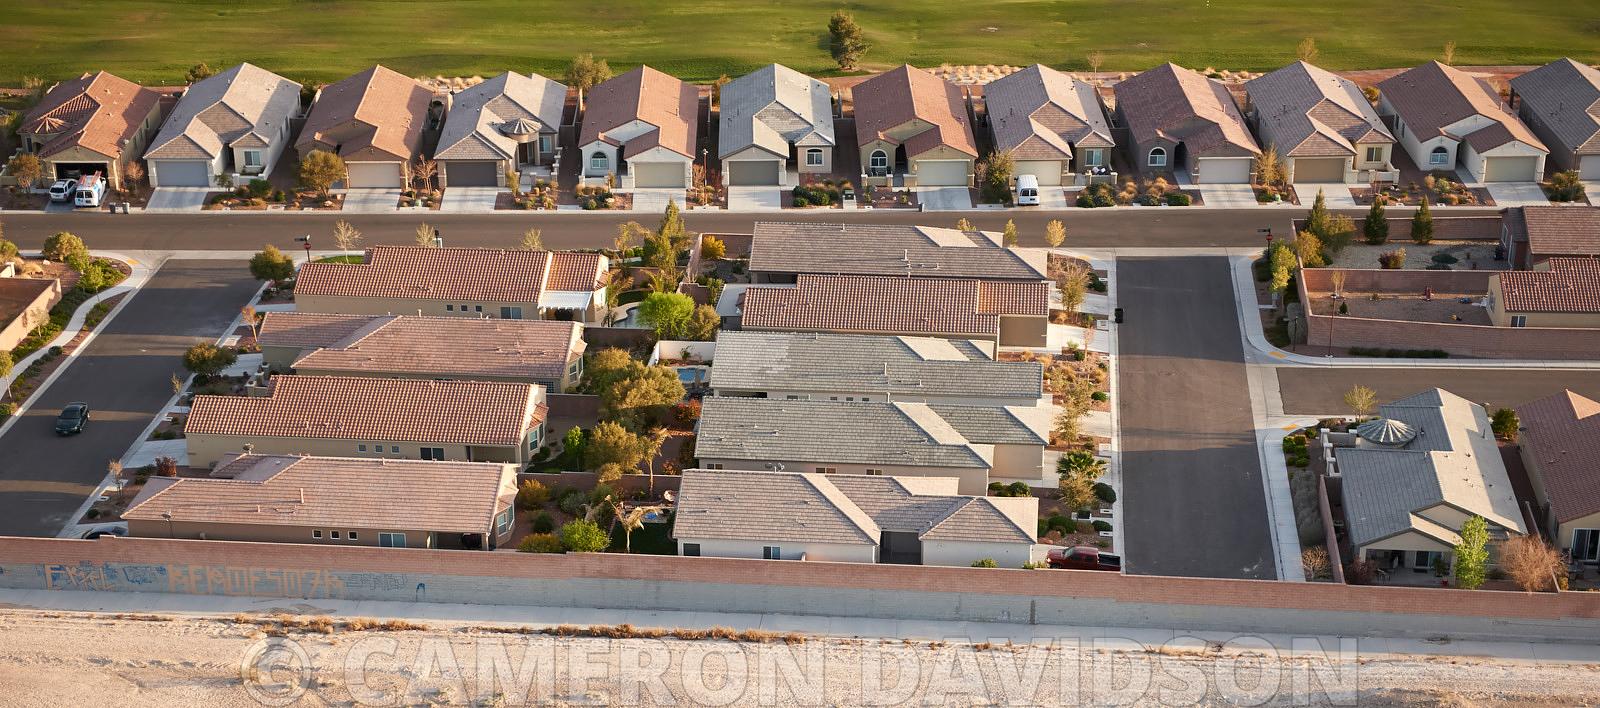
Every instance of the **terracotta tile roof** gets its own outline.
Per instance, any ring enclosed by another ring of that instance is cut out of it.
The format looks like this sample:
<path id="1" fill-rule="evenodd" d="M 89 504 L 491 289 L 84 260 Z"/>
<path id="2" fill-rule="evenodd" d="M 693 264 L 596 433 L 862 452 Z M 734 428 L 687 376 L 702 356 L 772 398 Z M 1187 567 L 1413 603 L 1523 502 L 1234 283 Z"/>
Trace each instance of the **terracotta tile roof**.
<path id="1" fill-rule="evenodd" d="M 1509 271 L 1498 274 L 1502 305 L 1507 312 L 1582 313 L 1600 313 L 1600 259 L 1555 257 L 1549 260 L 1551 270 Z"/>
<path id="2" fill-rule="evenodd" d="M 975 158 L 978 154 L 962 88 L 925 71 L 906 64 L 858 83 L 852 90 L 858 145 L 865 145 L 880 139 L 887 139 L 885 133 L 914 120 L 929 122 L 933 127 L 903 141 L 908 157 L 914 157 L 937 147 L 944 146 Z"/>
<path id="3" fill-rule="evenodd" d="M 694 86 L 647 66 L 640 67 L 595 86 L 587 93 L 581 131 L 577 144 L 581 146 L 601 141 L 616 145 L 624 144 L 606 133 L 636 120 L 641 120 L 657 128 L 625 142 L 623 153 L 624 160 L 651 148 L 659 146 L 690 158 L 696 157 L 699 106 L 698 91 Z"/>
<path id="4" fill-rule="evenodd" d="M 27 113 L 19 129 L 20 133 L 56 136 L 36 151 L 41 158 L 47 158 L 69 148 L 81 147 L 112 158 L 121 158 L 124 144 L 137 135 L 144 121 L 162 100 L 160 93 L 102 71 L 58 84 L 45 95 L 41 102 Z"/>
<path id="5" fill-rule="evenodd" d="M 1072 147 L 1112 147 L 1115 143 L 1094 86 L 1039 63 L 991 82 L 984 87 L 985 106 L 998 151 L 1011 151 L 1015 160 L 1049 160 L 1072 159 Z"/>
<path id="6" fill-rule="evenodd" d="M 233 478 L 152 478 L 156 491 L 141 494 L 121 518 L 163 522 L 169 512 L 174 522 L 392 530 L 418 530 L 458 533 L 491 533 L 495 517 L 515 496 L 515 466 L 495 463 L 386 460 L 278 455 L 242 455 L 215 470 Z M 395 503 L 395 489 L 404 489 L 404 503 Z"/>
<path id="7" fill-rule="evenodd" d="M 1193 157 L 1240 157 L 1258 154 L 1260 149 L 1248 129 L 1232 97 L 1222 83 L 1208 78 L 1192 70 L 1168 63 L 1117 83 L 1114 88 L 1118 111 L 1123 117 L 1135 142 L 1141 144 L 1161 140 L 1184 144 Z"/>
<path id="8" fill-rule="evenodd" d="M 312 348 L 331 346 L 365 328 L 376 318 L 368 315 L 351 315 L 288 311 L 265 313 L 258 331 L 258 342 L 263 346 L 274 346 Z"/>
<path id="9" fill-rule="evenodd" d="M 435 248 L 415 246 L 374 246 L 368 249 L 365 263 L 310 263 L 302 267 L 296 283 L 296 292 L 303 295 L 514 302 L 538 302 L 545 291 L 592 292 L 603 288 L 607 262 L 603 254 L 478 248 Z"/>
<path id="10" fill-rule="evenodd" d="M 1041 263 L 1033 263 L 1014 250 L 999 247 L 1001 235 L 925 226 L 857 223 L 842 224 L 757 221 L 754 226 L 749 268 L 752 272 L 881 275 L 958 278 L 1042 280 L 1048 277 Z"/>
<path id="11" fill-rule="evenodd" d="M 1563 523 L 1600 512 L 1600 403 L 1577 394 L 1569 390 L 1516 407 L 1521 432 L 1520 441 L 1527 456 L 1535 462 L 1553 513 L 1558 522 Z"/>
<path id="12" fill-rule="evenodd" d="M 1048 315 L 1049 292 L 1047 282 L 1019 283 L 928 278 L 799 275 L 795 287 L 753 287 L 745 292 L 742 316 L 742 326 L 752 329 L 909 334 L 965 334 L 988 337 L 998 335 L 999 315 L 1026 315 L 1044 317 Z"/>
<path id="13" fill-rule="evenodd" d="M 1536 255 L 1571 255 L 1600 256 L 1600 207 L 1550 206 L 1546 207 L 1518 207 L 1513 210 L 1520 214 L 1529 245 L 1529 252 Z"/>
<path id="14" fill-rule="evenodd" d="M 1356 153 L 1355 143 L 1393 143 L 1394 139 L 1360 89 L 1354 82 L 1303 61 L 1299 61 L 1247 82 L 1245 88 L 1265 139 L 1269 134 L 1283 156 L 1350 156 Z"/>
<path id="15" fill-rule="evenodd" d="M 1509 109 L 1500 99 L 1496 91 L 1484 81 L 1453 67 L 1434 61 L 1419 66 L 1380 82 L 1378 87 L 1386 101 L 1399 115 L 1408 130 L 1421 142 L 1442 135 L 1469 142 L 1475 150 L 1482 152 L 1516 140 L 1547 153 L 1543 144 Z M 1492 123 L 1467 135 L 1447 134 L 1446 127 L 1475 115 L 1489 119 Z"/>
<path id="16" fill-rule="evenodd" d="M 546 407 L 539 403 L 540 389 L 535 384 L 320 376 L 274 376 L 270 395 L 262 397 L 197 395 L 184 429 L 189 434 L 426 442 L 494 446 L 519 446 L 527 430 L 545 418 Z"/>
<path id="17" fill-rule="evenodd" d="M 364 326 L 299 358 L 293 365 L 298 370 L 329 372 L 352 376 L 394 374 L 425 375 L 457 379 L 506 378 L 560 381 L 570 361 L 584 350 L 580 323 L 545 320 L 482 319 L 459 317 L 379 316 L 359 318 Z M 272 313 L 268 319 L 299 319 L 300 313 Z M 262 346 L 277 345 L 276 338 L 263 329 Z M 325 316 L 307 315 L 314 321 Z M 273 328 L 292 329 L 276 324 Z"/>
<path id="18" fill-rule="evenodd" d="M 419 154 L 433 92 L 418 81 L 376 64 L 372 68 L 325 87 L 311 109 L 295 146 L 298 151 L 304 152 L 319 146 L 337 147 L 338 154 L 348 160 L 409 161 Z"/>
<path id="19" fill-rule="evenodd" d="M 146 152 L 145 158 L 215 157 L 230 145 L 247 143 L 257 147 L 269 145 L 273 139 L 289 137 L 288 124 L 299 112 L 301 85 L 247 62 L 200 81 L 189 87 Z"/>

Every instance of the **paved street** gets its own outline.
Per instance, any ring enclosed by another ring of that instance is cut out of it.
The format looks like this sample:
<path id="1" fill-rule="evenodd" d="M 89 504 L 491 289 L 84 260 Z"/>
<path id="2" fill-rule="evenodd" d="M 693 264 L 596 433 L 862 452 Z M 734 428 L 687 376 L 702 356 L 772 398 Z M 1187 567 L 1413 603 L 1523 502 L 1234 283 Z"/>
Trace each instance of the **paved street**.
<path id="1" fill-rule="evenodd" d="M 1119 258 L 1118 299 L 1128 318 L 1118 331 L 1120 359 L 1118 386 L 1121 416 L 1124 530 L 1129 572 L 1140 574 L 1275 579 L 1276 574 L 1241 341 L 1227 259 L 1219 257 Z"/>
<path id="2" fill-rule="evenodd" d="M 170 375 L 181 372 L 181 353 L 192 344 L 221 334 L 258 286 L 240 261 L 170 261 L 164 265 L 14 426 L 0 440 L 0 535 L 55 535 L 104 477 L 108 460 L 120 457 L 171 396 Z M 57 438 L 53 432 L 54 417 L 67 402 L 88 401 L 94 418 L 83 434 L 70 439 Z"/>
<path id="3" fill-rule="evenodd" d="M 1376 392 L 1378 401 L 1387 402 L 1435 387 L 1445 388 L 1470 400 L 1496 407 L 1516 406 L 1569 388 L 1584 396 L 1600 400 L 1600 370 L 1461 369 L 1279 367 L 1277 374 L 1285 412 L 1291 414 L 1349 414 L 1348 408 L 1343 401 L 1343 394 L 1357 384 L 1368 386 Z M 1381 359 L 1373 362 L 1381 367 Z"/>

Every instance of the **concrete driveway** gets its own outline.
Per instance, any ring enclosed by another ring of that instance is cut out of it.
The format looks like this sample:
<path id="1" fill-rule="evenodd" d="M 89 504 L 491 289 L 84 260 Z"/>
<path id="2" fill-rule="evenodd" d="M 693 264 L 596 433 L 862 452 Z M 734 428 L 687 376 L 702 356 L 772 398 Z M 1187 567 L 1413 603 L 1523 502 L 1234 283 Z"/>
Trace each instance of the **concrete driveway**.
<path id="1" fill-rule="evenodd" d="M 162 187 L 153 191 L 147 203 L 145 211 L 163 213 L 198 211 L 203 207 L 206 195 L 214 190 L 202 187 Z"/>
<path id="2" fill-rule="evenodd" d="M 1498 207 L 1550 206 L 1551 202 L 1546 198 L 1539 184 L 1531 182 L 1491 182 L 1484 185 Z"/>
<path id="3" fill-rule="evenodd" d="M 728 211 L 777 211 L 782 209 L 783 188 L 774 186 L 733 186 L 728 188 Z"/>
<path id="4" fill-rule="evenodd" d="M 973 206 L 969 189 L 964 186 L 952 186 L 950 187 L 919 187 L 915 190 L 924 211 L 940 211 L 971 210 Z"/>
<path id="5" fill-rule="evenodd" d="M 685 205 L 685 190 L 676 188 L 647 188 L 643 189 L 635 189 L 633 193 L 634 197 L 633 211 L 641 212 L 660 213 L 664 212 L 669 202 L 676 203 L 681 210 Z"/>
<path id="6" fill-rule="evenodd" d="M 1208 183 L 1194 186 L 1201 192 L 1205 207 L 1212 208 L 1238 208 L 1259 206 L 1254 194 L 1253 188 L 1248 184 L 1214 184 Z"/>
<path id="7" fill-rule="evenodd" d="M 343 211 L 351 213 L 391 213 L 396 212 L 402 189 L 350 189 L 345 192 Z"/>
<path id="8" fill-rule="evenodd" d="M 445 190 L 440 207 L 440 211 L 453 213 L 490 212 L 494 210 L 497 195 L 506 189 L 498 187 L 450 187 Z"/>
<path id="9" fill-rule="evenodd" d="M 1323 195 L 1327 207 L 1332 209 L 1343 208 L 1353 209 L 1360 207 L 1355 201 L 1352 193 L 1347 185 L 1340 183 L 1297 183 L 1293 186 L 1302 206 L 1307 208 L 1311 206 L 1320 190 Z"/>

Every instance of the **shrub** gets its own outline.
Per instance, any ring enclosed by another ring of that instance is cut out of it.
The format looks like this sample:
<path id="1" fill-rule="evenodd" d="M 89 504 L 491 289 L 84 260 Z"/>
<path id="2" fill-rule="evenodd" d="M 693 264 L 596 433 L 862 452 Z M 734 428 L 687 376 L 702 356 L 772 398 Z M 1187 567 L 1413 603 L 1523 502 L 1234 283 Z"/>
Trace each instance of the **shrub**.
<path id="1" fill-rule="evenodd" d="M 83 241 L 77 236 L 69 232 L 62 231 L 52 235 L 45 240 L 42 247 L 42 254 L 47 259 L 60 262 L 67 262 L 75 257 L 86 259 L 89 257 L 89 252 Z"/>
<path id="2" fill-rule="evenodd" d="M 1519 426 L 1519 420 L 1515 410 L 1508 408 L 1500 408 L 1493 413 L 1491 427 L 1496 437 L 1509 442 L 1517 442 Z"/>
<path id="3" fill-rule="evenodd" d="M 796 208 L 805 208 L 810 206 L 810 202 L 806 198 L 797 196 L 793 200 L 793 206 Z"/>
<path id="4" fill-rule="evenodd" d="M 1098 402 L 1105 402 L 1109 400 L 1109 393 L 1102 391 L 1096 391 L 1091 394 L 1091 399 Z"/>
<path id="5" fill-rule="evenodd" d="M 177 460 L 171 457 L 161 456 L 154 461 L 152 475 L 164 477 L 176 477 L 178 466 Z"/>
<path id="6" fill-rule="evenodd" d="M 1389 269 L 1396 270 L 1403 269 L 1406 261 L 1406 252 L 1404 248 L 1391 251 L 1385 252 L 1380 255 L 1378 260 L 1382 269 Z"/>
<path id="7" fill-rule="evenodd" d="M 561 545 L 569 551 L 576 552 L 599 552 L 609 547 L 611 541 L 610 536 L 595 523 L 579 519 L 569 522 L 562 526 L 559 533 Z"/>
<path id="8" fill-rule="evenodd" d="M 1101 482 L 1096 482 L 1093 487 L 1095 496 L 1107 504 L 1115 503 L 1117 496 L 1115 490 L 1108 484 Z"/>
<path id="9" fill-rule="evenodd" d="M 1142 194 L 1134 197 L 1133 202 L 1142 206 L 1157 206 L 1159 203 L 1159 199 L 1157 196 L 1150 194 Z"/>
<path id="10" fill-rule="evenodd" d="M 3 421 L 15 414 L 17 407 L 15 403 L 9 402 L 0 403 L 0 421 Z"/>
<path id="11" fill-rule="evenodd" d="M 1112 525 L 1106 521 L 1097 519 L 1092 521 L 1092 527 L 1097 532 L 1107 532 L 1112 530 Z"/>
<path id="12" fill-rule="evenodd" d="M 552 517 L 548 512 L 541 511 L 534 516 L 531 524 L 533 532 L 547 534 L 554 530 L 554 523 Z"/>
<path id="13" fill-rule="evenodd" d="M 271 183 L 267 180 L 258 178 L 250 181 L 247 188 L 249 194 L 254 197 L 264 199 L 271 195 L 273 191 Z"/>
<path id="14" fill-rule="evenodd" d="M 1193 203 L 1190 195 L 1183 193 L 1171 193 L 1166 195 L 1166 201 L 1169 206 L 1189 206 Z"/>
<path id="15" fill-rule="evenodd" d="M 1581 201 L 1585 195 L 1585 188 L 1578 172 L 1574 170 L 1568 170 L 1553 174 L 1548 184 L 1544 186 L 1546 194 L 1552 201 L 1563 202 Z"/>
<path id="16" fill-rule="evenodd" d="M 724 241 L 714 236 L 706 235 L 702 240 L 701 257 L 710 260 L 716 260 L 724 258 L 726 254 L 726 247 Z"/>
<path id="17" fill-rule="evenodd" d="M 1007 487 L 1011 497 L 1026 497 L 1031 495 L 1031 488 L 1026 482 L 1018 481 L 1012 483 Z"/>
<path id="18" fill-rule="evenodd" d="M 267 244 L 262 251 L 252 256 L 249 262 L 250 273 L 257 279 L 276 282 L 286 280 L 292 277 L 294 273 L 294 266 L 291 257 L 281 252 L 276 246 Z"/>
<path id="19" fill-rule="evenodd" d="M 540 506 L 549 500 L 550 494 L 549 489 L 543 484 L 536 480 L 526 480 L 519 486 L 515 503 L 518 508 L 530 510 Z"/>
<path id="20" fill-rule="evenodd" d="M 518 543 L 517 550 L 526 553 L 562 553 L 564 549 L 563 541 L 554 534 L 547 533 L 534 533 L 524 536 Z"/>
<path id="21" fill-rule="evenodd" d="M 1434 263 L 1441 264 L 1452 264 L 1457 263 L 1459 259 L 1448 253 L 1441 252 L 1433 255 L 1431 259 Z"/>
<path id="22" fill-rule="evenodd" d="M 568 489 L 558 498 L 557 505 L 561 511 L 570 515 L 582 515 L 583 507 L 588 501 L 586 497 L 581 490 L 573 489 Z"/>
<path id="23" fill-rule="evenodd" d="M 978 568 L 997 568 L 998 566 L 995 560 L 991 558 L 984 558 L 972 562 L 971 567 Z"/>

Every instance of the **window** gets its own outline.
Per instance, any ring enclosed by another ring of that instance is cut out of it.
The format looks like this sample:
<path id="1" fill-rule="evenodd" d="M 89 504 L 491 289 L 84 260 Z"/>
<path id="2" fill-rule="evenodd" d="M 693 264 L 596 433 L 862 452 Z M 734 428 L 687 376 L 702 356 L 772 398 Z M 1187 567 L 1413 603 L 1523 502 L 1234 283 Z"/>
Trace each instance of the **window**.
<path id="1" fill-rule="evenodd" d="M 554 136 L 546 134 L 540 134 L 538 142 L 538 149 L 541 155 L 547 155 L 553 152 L 554 148 Z"/>
<path id="2" fill-rule="evenodd" d="M 713 470 L 721 470 L 725 467 L 720 463 L 708 463 L 704 465 L 704 469 Z"/>
<path id="3" fill-rule="evenodd" d="M 1159 167 L 1167 165 L 1167 156 L 1164 148 L 1157 147 L 1152 149 L 1149 154 L 1147 164 L 1152 167 Z"/>
<path id="4" fill-rule="evenodd" d="M 833 467 L 817 467 L 815 472 L 822 474 L 833 474 L 837 472 L 837 469 Z"/>
<path id="5" fill-rule="evenodd" d="M 341 536 L 341 532 L 336 530 L 330 532 L 330 540 L 339 540 Z"/>
<path id="6" fill-rule="evenodd" d="M 508 507 L 496 516 L 496 530 L 497 534 L 504 534 L 511 528 L 513 521 L 513 507 Z"/>
<path id="7" fill-rule="evenodd" d="M 763 546 L 763 559 L 774 560 L 781 559 L 781 547 L 777 546 Z"/>
<path id="8" fill-rule="evenodd" d="M 452 304 L 447 304 L 446 307 L 446 311 L 449 312 L 453 312 L 454 310 L 454 305 Z"/>
<path id="9" fill-rule="evenodd" d="M 1574 529 L 1571 550 L 1571 557 L 1576 561 L 1591 564 L 1600 563 L 1600 529 Z"/>
<path id="10" fill-rule="evenodd" d="M 468 310 L 468 305 L 464 303 L 459 306 L 459 311 L 463 312 L 467 312 Z"/>
<path id="11" fill-rule="evenodd" d="M 888 158 L 887 153 L 882 150 L 875 150 L 871 155 L 869 159 L 869 174 L 872 176 L 886 176 L 888 172 Z"/>
<path id="12" fill-rule="evenodd" d="M 358 541 L 358 533 L 355 531 L 349 531 L 347 534 L 347 539 L 351 541 Z"/>
<path id="13" fill-rule="evenodd" d="M 389 547 L 402 548 L 406 547 L 406 541 L 405 534 L 401 533 L 379 533 L 380 547 Z"/>
<path id="14" fill-rule="evenodd" d="M 518 320 L 522 319 L 522 307 L 514 307 L 506 306 L 500 308 L 500 318 L 505 319 L 514 319 Z"/>
<path id="15" fill-rule="evenodd" d="M 589 168 L 591 172 L 596 172 L 609 170 L 609 158 L 604 152 L 596 152 L 591 155 L 590 159 Z"/>
<path id="16" fill-rule="evenodd" d="M 1429 156 L 1429 164 L 1432 166 L 1448 165 L 1448 151 L 1444 146 L 1440 146 L 1433 149 Z"/>
<path id="17" fill-rule="evenodd" d="M 263 166 L 261 152 L 257 150 L 248 150 L 243 152 L 244 164 L 247 169 L 254 169 L 258 170 Z"/>
<path id="18" fill-rule="evenodd" d="M 1096 167 L 1104 164 L 1104 149 L 1085 149 L 1083 162 L 1086 167 Z"/>
<path id="19" fill-rule="evenodd" d="M 367 445 L 363 444 L 359 444 L 361 445 L 358 445 L 358 451 L 361 452 L 366 452 L 367 450 Z"/>
<path id="20" fill-rule="evenodd" d="M 820 166 L 824 165 L 824 154 L 822 149 L 816 148 L 809 148 L 806 152 L 806 166 Z"/>
<path id="21" fill-rule="evenodd" d="M 700 544 L 696 543 L 685 543 L 683 546 L 683 550 L 682 555 L 687 556 L 692 556 L 697 557 L 701 555 L 700 550 Z"/>
<path id="22" fill-rule="evenodd" d="M 1518 315 L 1513 315 L 1511 318 L 1511 327 L 1526 327 L 1526 316 Z"/>
<path id="23" fill-rule="evenodd" d="M 312 539 L 322 539 L 322 534 L 321 530 L 314 529 L 312 532 Z"/>
<path id="24" fill-rule="evenodd" d="M 882 469 L 868 468 L 866 470 L 866 474 L 875 476 L 884 474 Z"/>
<path id="25" fill-rule="evenodd" d="M 1417 551 L 1415 554 L 1415 560 L 1412 568 L 1417 571 L 1431 571 L 1435 558 L 1442 558 L 1443 554 L 1439 552 L 1427 551 Z"/>
<path id="26" fill-rule="evenodd" d="M 530 431 L 530 435 L 528 439 L 528 449 L 531 451 L 536 451 L 540 446 L 542 437 L 540 428 L 536 427 Z"/>
<path id="27" fill-rule="evenodd" d="M 475 312 L 479 313 L 483 312 L 483 306 L 481 305 L 477 305 L 473 308 Z"/>
<path id="28" fill-rule="evenodd" d="M 837 401 L 839 397 L 835 396 L 830 396 L 829 399 L 831 401 Z"/>
<path id="29" fill-rule="evenodd" d="M 425 460 L 444 461 L 444 452 L 442 447 L 424 447 L 420 449 L 421 459 Z"/>
<path id="30" fill-rule="evenodd" d="M 1379 147 L 1367 147 L 1365 161 L 1371 163 L 1381 162 L 1383 159 L 1383 148 Z"/>
<path id="31" fill-rule="evenodd" d="M 400 453 L 400 448 L 398 445 L 394 445 L 392 446 L 391 447 L 391 452 L 394 453 Z"/>

